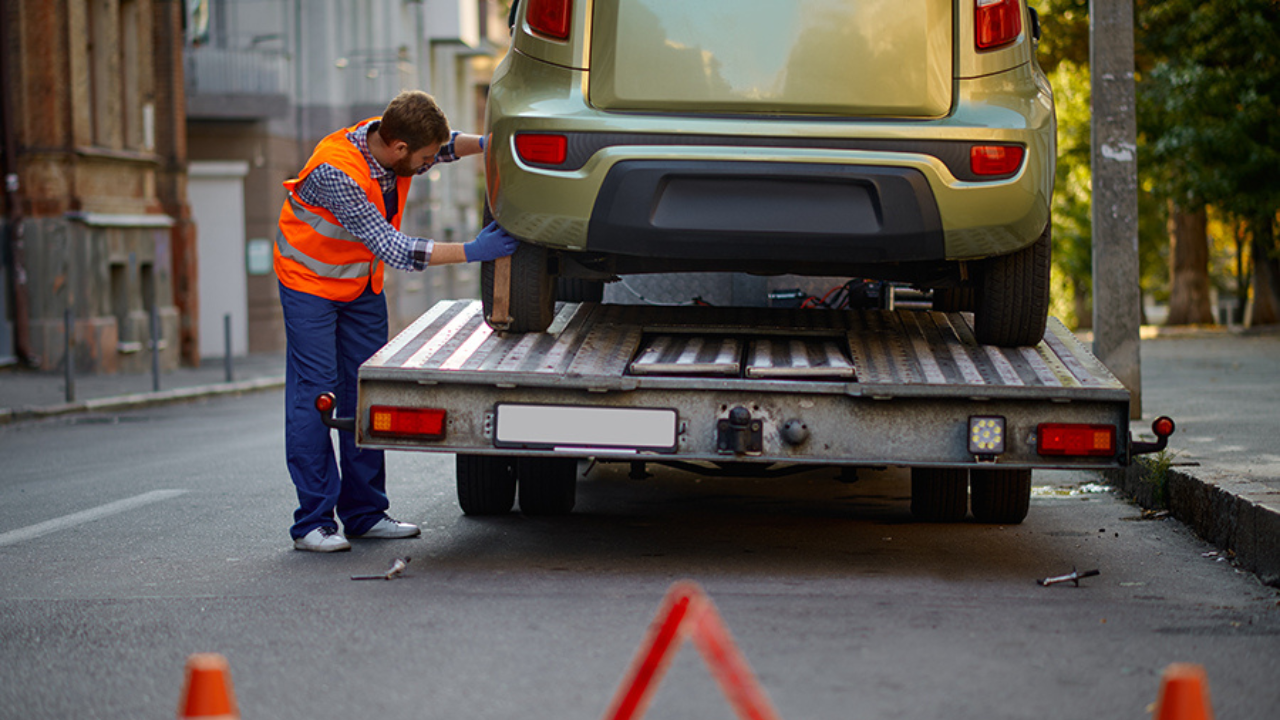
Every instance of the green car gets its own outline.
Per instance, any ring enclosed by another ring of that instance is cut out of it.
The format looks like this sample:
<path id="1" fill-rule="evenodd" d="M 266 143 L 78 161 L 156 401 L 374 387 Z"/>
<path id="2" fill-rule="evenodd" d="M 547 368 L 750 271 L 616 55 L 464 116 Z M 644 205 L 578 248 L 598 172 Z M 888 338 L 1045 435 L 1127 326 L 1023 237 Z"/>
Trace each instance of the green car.
<path id="1" fill-rule="evenodd" d="M 512 46 L 492 78 L 487 110 L 487 200 L 495 220 L 524 242 L 511 261 L 510 331 L 545 331 L 566 289 L 583 297 L 597 296 L 601 283 L 625 274 L 713 271 L 874 278 L 933 290 L 936 309 L 973 311 L 977 342 L 1006 346 L 1035 345 L 1043 336 L 1047 312 L 1056 124 L 1052 90 L 1035 57 L 1040 22 L 1024 0 L 519 0 L 511 10 Z M 494 266 L 488 262 L 481 274 L 486 313 L 492 305 Z"/>

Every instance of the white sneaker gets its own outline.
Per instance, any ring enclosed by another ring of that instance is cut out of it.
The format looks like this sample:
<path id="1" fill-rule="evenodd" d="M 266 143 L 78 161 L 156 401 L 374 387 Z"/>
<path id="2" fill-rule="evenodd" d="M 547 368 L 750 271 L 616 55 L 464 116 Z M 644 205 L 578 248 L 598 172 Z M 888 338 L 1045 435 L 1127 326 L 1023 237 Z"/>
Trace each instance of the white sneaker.
<path id="1" fill-rule="evenodd" d="M 294 545 L 296 550 L 300 550 L 316 552 L 333 552 L 350 550 L 351 546 L 345 537 L 338 531 L 327 527 L 321 527 L 313 530 L 306 535 L 295 540 Z"/>
<path id="2" fill-rule="evenodd" d="M 415 537 L 420 535 L 420 528 L 416 525 L 398 521 L 384 515 L 381 519 L 365 532 L 358 535 L 352 535 L 352 537 L 375 539 L 397 539 Z"/>

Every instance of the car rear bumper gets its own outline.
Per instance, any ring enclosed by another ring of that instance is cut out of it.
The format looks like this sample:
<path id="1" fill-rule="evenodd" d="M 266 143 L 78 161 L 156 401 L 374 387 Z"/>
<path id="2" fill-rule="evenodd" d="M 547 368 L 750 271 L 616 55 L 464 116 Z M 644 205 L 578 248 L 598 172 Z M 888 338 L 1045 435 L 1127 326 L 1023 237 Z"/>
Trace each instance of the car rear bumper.
<path id="1" fill-rule="evenodd" d="M 512 52 L 493 81 L 489 105 L 487 175 L 489 199 L 496 220 L 525 241 L 570 251 L 669 258 L 720 258 L 820 262 L 855 256 L 862 263 L 973 259 L 1009 253 L 1033 243 L 1047 225 L 1054 177 L 1055 130 L 1051 92 L 1042 75 L 1028 65 L 992 76 L 958 81 L 957 104 L 946 118 L 923 121 L 863 120 L 823 117 L 714 117 L 604 112 L 593 108 L 584 96 L 584 71 L 550 66 Z M 968 150 L 974 143 L 1018 145 L 1026 150 L 1022 165 L 1011 175 L 980 180 L 968 171 Z M 569 141 L 566 161 L 554 167 L 521 160 L 515 149 L 516 135 L 527 132 L 564 134 Z"/>

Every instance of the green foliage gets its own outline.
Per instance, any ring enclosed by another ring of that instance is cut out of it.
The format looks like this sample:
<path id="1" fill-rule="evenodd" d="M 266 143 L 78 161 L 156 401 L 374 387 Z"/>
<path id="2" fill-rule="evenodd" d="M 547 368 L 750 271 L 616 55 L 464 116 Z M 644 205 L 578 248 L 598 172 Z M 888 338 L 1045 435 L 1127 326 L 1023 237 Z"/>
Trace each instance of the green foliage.
<path id="1" fill-rule="evenodd" d="M 1058 62 L 1049 77 L 1054 93 L 1058 124 L 1058 158 L 1052 209 L 1054 250 L 1053 255 L 1053 268 L 1055 276 L 1053 306 L 1054 313 L 1072 326 L 1079 326 L 1083 319 L 1075 315 L 1074 296 L 1091 294 L 1091 235 L 1090 80 L 1087 67 L 1066 59 Z M 1060 297 L 1059 293 L 1066 293 L 1068 297 Z"/>
<path id="2" fill-rule="evenodd" d="M 1089 0 L 1029 0 L 1029 4 L 1038 10 L 1041 19 L 1042 33 L 1038 56 L 1039 62 L 1047 74 L 1053 74 L 1060 62 L 1069 61 L 1079 67 L 1087 67 L 1089 60 L 1089 29 L 1088 18 Z"/>
<path id="3" fill-rule="evenodd" d="M 1166 449 L 1152 455 L 1143 455 L 1136 458 L 1139 468 L 1142 482 L 1146 485 L 1151 498 L 1152 506 L 1160 508 L 1167 507 L 1169 475 L 1176 453 Z"/>
<path id="4" fill-rule="evenodd" d="M 1160 301 L 1168 298 L 1167 202 L 1172 199 L 1189 208 L 1211 204 L 1236 217 L 1254 218 L 1273 215 L 1280 204 L 1280 35 L 1280 4 L 1273 0 L 1136 0 L 1136 62 L 1139 163 L 1139 252 L 1143 293 Z M 1030 0 L 1040 13 L 1043 33 L 1038 56 L 1054 88 L 1058 117 L 1059 159 L 1053 207 L 1054 243 L 1053 312 L 1068 322 L 1077 321 L 1071 296 L 1091 294 L 1091 209 L 1088 0 Z"/>
<path id="5" fill-rule="evenodd" d="M 1137 18 L 1144 67 L 1139 67 L 1138 119 L 1140 138 L 1140 164 L 1147 169 L 1157 196 L 1174 199 L 1191 209 L 1210 204 L 1244 218 L 1272 214 L 1280 202 L 1280 86 L 1280 4 L 1272 0 L 1139 0 Z"/>

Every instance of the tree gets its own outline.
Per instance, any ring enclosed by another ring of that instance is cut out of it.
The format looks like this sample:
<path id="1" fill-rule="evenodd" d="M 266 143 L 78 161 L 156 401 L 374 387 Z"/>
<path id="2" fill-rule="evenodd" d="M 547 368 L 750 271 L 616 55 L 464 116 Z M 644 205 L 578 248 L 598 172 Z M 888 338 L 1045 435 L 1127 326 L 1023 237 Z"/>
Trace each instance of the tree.
<path id="1" fill-rule="evenodd" d="M 1214 322 L 1209 293 L 1209 245 L 1207 231 L 1207 213 L 1205 208 L 1189 211 L 1169 201 L 1168 222 L 1170 245 L 1170 288 L 1169 309 L 1166 325 L 1210 324 Z"/>
<path id="2" fill-rule="evenodd" d="M 1280 255 L 1274 225 L 1280 199 L 1280 79 L 1280 5 L 1272 0 L 1138 0 L 1139 77 L 1139 132 L 1156 193 L 1192 213 L 1210 204 L 1248 222 L 1254 259 L 1255 324 L 1280 322 Z"/>

